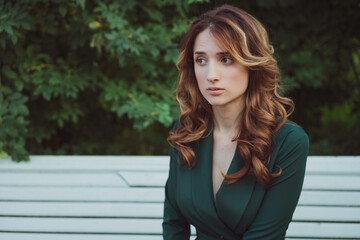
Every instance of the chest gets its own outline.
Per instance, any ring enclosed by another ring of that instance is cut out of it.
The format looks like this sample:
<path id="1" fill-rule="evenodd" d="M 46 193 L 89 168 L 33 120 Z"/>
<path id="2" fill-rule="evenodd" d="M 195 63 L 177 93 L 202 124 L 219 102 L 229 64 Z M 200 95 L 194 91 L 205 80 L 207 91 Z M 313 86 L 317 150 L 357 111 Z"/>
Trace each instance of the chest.
<path id="1" fill-rule="evenodd" d="M 174 176 L 176 201 L 184 217 L 193 225 L 198 229 L 205 231 L 207 234 L 216 236 L 219 233 L 227 239 L 241 239 L 244 229 L 248 226 L 247 221 L 252 219 L 253 213 L 243 218 L 242 217 L 247 209 L 256 210 L 258 203 L 257 199 L 261 200 L 261 196 L 254 196 L 254 192 L 255 180 L 253 177 L 247 177 L 233 184 L 229 184 L 223 183 L 223 178 L 220 172 L 220 168 L 226 174 L 231 174 L 240 170 L 243 165 L 243 160 L 239 154 L 235 144 L 213 144 L 213 138 L 207 137 L 194 146 L 197 161 L 195 167 L 190 169 L 186 166 L 179 166 Z M 220 174 L 221 178 L 216 183 L 212 174 L 215 169 L 216 174 Z M 240 224 L 241 219 L 246 222 Z M 214 191 L 213 186 L 218 190 Z M 249 206 L 254 203 L 256 206 Z"/>
<path id="2" fill-rule="evenodd" d="M 226 174 L 233 159 L 237 144 L 230 139 L 220 138 L 214 138 L 213 147 L 212 171 L 212 181 L 214 198 L 216 201 L 216 194 L 218 191 L 224 179 L 223 173 L 224 174 Z"/>

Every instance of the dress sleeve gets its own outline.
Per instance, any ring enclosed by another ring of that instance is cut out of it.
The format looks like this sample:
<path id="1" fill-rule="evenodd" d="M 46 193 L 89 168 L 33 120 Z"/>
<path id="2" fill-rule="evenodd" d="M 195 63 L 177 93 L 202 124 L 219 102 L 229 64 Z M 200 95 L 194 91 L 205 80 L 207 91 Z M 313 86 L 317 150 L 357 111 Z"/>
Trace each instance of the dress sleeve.
<path id="1" fill-rule="evenodd" d="M 175 150 L 171 146 L 170 153 L 170 163 L 169 176 L 166 183 L 165 188 L 164 214 L 162 226 L 163 228 L 163 240 L 185 240 L 190 238 L 190 225 L 182 214 L 179 208 L 175 197 L 176 177 L 176 172 L 177 164 L 175 157 Z"/>
<path id="2" fill-rule="evenodd" d="M 281 175 L 273 179 L 271 186 L 267 191 L 257 214 L 253 222 L 244 234 L 243 236 L 243 240 L 250 240 L 259 239 L 263 240 L 272 239 L 285 239 L 285 234 L 299 199 L 302 188 L 305 173 L 305 169 L 309 146 L 309 139 L 305 132 L 300 128 L 289 133 L 286 137 L 280 149 L 275 163 L 280 166 L 282 170 Z"/>

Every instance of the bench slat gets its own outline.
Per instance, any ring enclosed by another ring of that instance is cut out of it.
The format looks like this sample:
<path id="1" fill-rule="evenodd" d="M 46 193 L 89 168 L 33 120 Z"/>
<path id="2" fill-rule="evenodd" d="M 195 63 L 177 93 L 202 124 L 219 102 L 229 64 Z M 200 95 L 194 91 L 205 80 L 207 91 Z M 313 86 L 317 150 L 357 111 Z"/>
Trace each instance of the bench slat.
<path id="1" fill-rule="evenodd" d="M 161 227 L 162 219 L 116 219 L 94 218 L 54 218 L 16 217 L 0 217 L 0 231 L 33 232 L 48 232 L 71 233 L 102 233 L 125 234 L 161 234 Z"/>
<path id="2" fill-rule="evenodd" d="M 8 233 L 0 232 L 0 239 L 13 240 L 163 240 L 162 236 L 156 235 L 118 235 L 98 234 L 56 234 L 40 233 L 42 234 L 36 233 Z"/>
<path id="3" fill-rule="evenodd" d="M 123 177 L 123 178 L 129 186 L 134 187 L 145 187 L 143 186 L 152 187 L 164 187 L 168 176 L 168 172 L 155 172 L 157 173 L 151 172 L 131 172 L 119 171 L 118 174 Z"/>
<path id="4" fill-rule="evenodd" d="M 343 190 L 356 191 L 360 191 L 360 176 L 340 176 L 336 175 L 330 176 L 323 175 L 325 176 L 315 175 L 306 175 L 304 181 L 303 189 L 310 190 Z"/>
<path id="5" fill-rule="evenodd" d="M 0 185 L 5 186 L 62 186 L 125 186 L 128 184 L 134 187 L 140 187 L 144 186 L 151 187 L 164 187 L 167 177 L 167 172 L 126 172 L 120 171 L 119 175 L 107 173 L 99 173 L 95 174 L 87 173 L 80 174 L 70 173 L 59 173 L 55 174 L 47 173 L 0 173 Z M 305 177 L 303 189 L 308 190 L 341 190 L 360 191 L 360 176 L 340 176 L 336 175 L 332 176 L 318 175 L 307 175 Z M 122 177 L 126 180 L 125 184 Z"/>
<path id="6" fill-rule="evenodd" d="M 164 188 L 132 188 L 122 187 L 124 188 L 112 187 L 105 188 L 99 187 L 79 187 L 75 188 L 71 187 L 55 187 L 57 188 L 49 187 L 0 187 L 0 200 L 9 200 L 40 201 L 121 201 L 144 202 L 163 202 L 165 197 L 164 192 Z"/>
<path id="7" fill-rule="evenodd" d="M 23 231 L 32 232 L 42 232 L 77 233 L 101 233 L 124 234 L 128 233 L 141 234 L 161 234 L 161 219 L 93 219 L 71 218 L 66 219 L 44 218 L 34 218 L 0 217 L 0 231 L 15 231 L 19 232 Z M 291 222 L 287 234 L 288 237 L 318 237 L 327 238 L 336 237 L 344 239 L 347 238 L 360 238 L 360 223 L 311 223 Z"/>
<path id="8" fill-rule="evenodd" d="M 307 175 L 305 177 L 303 189 L 308 190 L 343 190 L 360 191 L 360 176 L 343 176 L 333 175 L 329 176 L 323 175 Z M 164 186 L 167 178 L 167 173 L 161 172 L 144 172 L 131 172 L 119 171 L 119 173 L 125 180 L 129 185 L 133 187 L 144 186 L 157 186 L 159 187 Z"/>
<path id="9" fill-rule="evenodd" d="M 311 191 L 303 190 L 301 193 L 298 205 L 308 205 L 331 206 L 355 206 L 360 207 L 360 192 L 333 191 Z"/>
<path id="10" fill-rule="evenodd" d="M 121 177 L 115 174 L 103 173 L 92 174 L 90 173 L 79 174 L 71 173 L 58 173 L 54 174 L 48 173 L 8 173 L 4 172 L 0 174 L 0 186 L 65 186 L 116 186 L 118 187 L 127 186 Z"/>
<path id="11" fill-rule="evenodd" d="M 324 175 L 322 174 L 329 175 L 337 174 L 348 175 L 360 175 L 360 158 L 357 156 L 309 156 L 307 161 L 306 172 L 308 174 L 319 174 Z"/>
<path id="12" fill-rule="evenodd" d="M 337 238 L 344 239 L 348 238 L 353 239 L 353 238 L 358 239 L 360 238 L 360 223 L 311 223 L 291 222 L 288 229 L 287 233 L 287 237 L 303 237 L 317 238 L 315 237 L 322 238 Z"/>
<path id="13" fill-rule="evenodd" d="M 31 162 L 24 162 L 18 163 L 14 162 L 9 159 L 0 161 L 0 171 L 8 171 L 12 170 L 17 171 L 44 171 L 42 170 L 51 171 L 112 171 L 116 170 L 129 171 L 135 170 L 136 171 L 168 171 L 169 161 L 169 156 L 45 156 L 32 155 L 30 158 Z M 356 156 L 309 156 L 307 162 L 307 174 L 324 174 L 328 175 L 337 174 L 343 174 L 347 175 L 351 174 L 360 175 L 360 158 Z"/>
<path id="14" fill-rule="evenodd" d="M 0 201 L 8 200 L 21 201 L 85 201 L 108 202 L 164 202 L 164 188 L 108 188 L 94 187 L 90 188 L 84 187 L 73 188 L 69 187 L 59 187 L 55 188 L 47 187 L 0 187 Z M 356 206 L 360 207 L 360 192 L 330 191 L 309 191 L 303 190 L 299 200 L 299 205 L 310 205 L 333 206 Z"/>
<path id="15" fill-rule="evenodd" d="M 117 217 L 150 218 L 162 218 L 163 212 L 163 203 L 89 203 L 81 202 L 83 203 L 75 202 L 24 202 L 0 202 L 0 215 L 23 216 L 61 216 L 65 217 L 68 216 L 91 217 Z"/>
<path id="16" fill-rule="evenodd" d="M 162 236 L 156 235 L 150 235 L 146 236 L 142 235 L 119 235 L 97 234 L 63 234 L 31 233 L 0 233 L 0 239 L 13 240 L 30 240 L 28 239 L 35 240 L 163 240 Z M 316 240 L 311 238 L 304 239 L 300 238 L 296 238 L 296 240 Z M 194 240 L 196 236 L 191 236 L 190 240 Z M 328 239 L 324 238 L 321 240 L 335 240 L 333 239 Z M 285 238 L 285 240 L 289 240 L 294 238 Z"/>
<path id="17" fill-rule="evenodd" d="M 32 155 L 29 162 L 22 162 L 18 163 L 14 162 L 9 159 L 3 160 L 0 161 L 0 170 L 3 171 L 15 170 L 30 171 L 81 171 L 79 172 L 88 171 L 109 171 L 114 172 L 117 170 L 138 170 L 146 171 L 157 170 L 168 171 L 170 156 L 38 156 Z"/>
<path id="18" fill-rule="evenodd" d="M 0 202 L 0 215 L 5 216 L 41 216 L 74 217 L 105 217 L 140 218 L 162 218 L 163 212 L 163 203 L 98 203 L 46 202 Z M 346 222 L 360 222 L 360 207 L 330 207 L 298 206 L 294 214 L 293 221 L 323 221 Z"/>
<path id="19" fill-rule="evenodd" d="M 337 222 L 360 222 L 360 207 L 330 207 L 316 206 L 318 207 L 312 206 L 298 206 L 295 211 L 293 217 L 293 221 L 321 221 L 328 222 L 326 221 L 332 222 L 330 221 Z"/>

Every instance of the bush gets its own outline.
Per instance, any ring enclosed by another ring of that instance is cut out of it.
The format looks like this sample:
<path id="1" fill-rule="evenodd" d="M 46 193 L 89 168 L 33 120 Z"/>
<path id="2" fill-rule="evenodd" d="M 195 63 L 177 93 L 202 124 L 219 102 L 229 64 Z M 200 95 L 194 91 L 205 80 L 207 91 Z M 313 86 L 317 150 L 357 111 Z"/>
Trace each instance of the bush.
<path id="1" fill-rule="evenodd" d="M 28 153 L 37 154 L 167 154 L 168 148 L 166 137 L 172 123 L 179 115 L 174 92 L 177 71 L 175 65 L 178 54 L 178 43 L 193 19 L 202 12 L 215 6 L 213 2 L 198 0 L 179 1 L 175 0 L 124 1 L 76 0 L 72 1 L 56 0 L 50 1 L 29 0 L 25 1 L 0 1 L 0 48 L 1 52 L 0 67 L 0 157 L 5 158 L 10 155 L 14 161 L 28 160 Z M 359 154 L 359 141 L 349 138 L 359 136 L 359 94 L 360 44 L 358 26 L 357 1 L 318 1 L 305 4 L 299 0 L 248 1 L 227 1 L 257 16 L 269 31 L 281 70 L 284 91 L 295 100 L 297 108 L 292 119 L 304 127 L 311 136 L 311 154 Z M 342 134 L 340 147 L 338 138 L 329 135 L 335 127 Z M 348 118 L 334 116 L 345 114 Z"/>

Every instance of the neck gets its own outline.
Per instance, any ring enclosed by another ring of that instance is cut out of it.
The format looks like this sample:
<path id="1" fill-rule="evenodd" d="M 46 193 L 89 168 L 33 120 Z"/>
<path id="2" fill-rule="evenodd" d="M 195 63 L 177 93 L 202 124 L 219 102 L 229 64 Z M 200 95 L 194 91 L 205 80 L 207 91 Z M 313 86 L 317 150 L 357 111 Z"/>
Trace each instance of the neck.
<path id="1" fill-rule="evenodd" d="M 240 125 L 239 125 L 242 112 L 243 108 L 243 104 L 242 103 L 239 108 L 238 104 L 234 105 L 220 106 L 213 106 L 212 108 L 213 112 L 214 130 L 215 131 L 219 133 L 224 133 L 230 136 L 234 137 L 238 135 L 240 129 Z"/>

